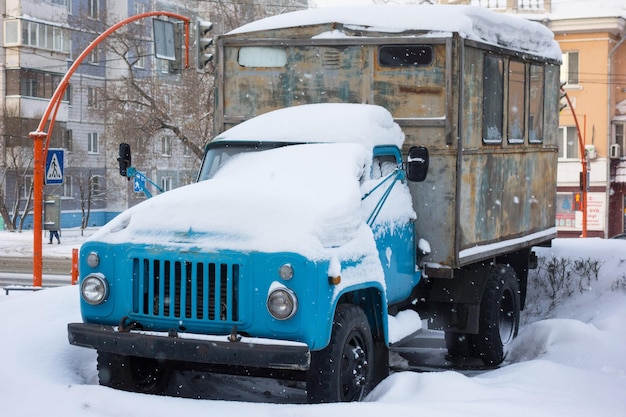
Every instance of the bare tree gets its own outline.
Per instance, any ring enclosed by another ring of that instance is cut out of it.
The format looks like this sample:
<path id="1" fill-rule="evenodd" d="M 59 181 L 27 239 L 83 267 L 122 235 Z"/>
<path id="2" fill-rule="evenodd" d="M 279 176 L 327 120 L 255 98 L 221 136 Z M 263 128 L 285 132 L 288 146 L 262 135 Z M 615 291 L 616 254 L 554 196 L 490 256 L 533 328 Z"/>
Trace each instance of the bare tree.
<path id="1" fill-rule="evenodd" d="M 8 230 L 22 230 L 26 217 L 32 208 L 32 179 L 29 175 L 32 171 L 33 159 L 32 144 L 29 138 L 22 133 L 29 129 L 29 123 L 17 115 L 14 108 L 6 108 L 4 114 L 4 125 L 6 133 L 4 139 L 5 177 L 2 183 L 6 185 L 9 178 L 14 182 L 12 204 L 10 210 L 7 204 L 7 196 L 4 191 L 0 189 L 0 213 Z"/>
<path id="2" fill-rule="evenodd" d="M 97 202 L 106 200 L 108 187 L 104 176 L 96 174 L 89 168 L 86 175 L 76 176 L 75 184 L 78 188 L 78 197 L 80 205 L 81 215 L 81 237 L 84 233 L 84 230 L 88 227 L 92 208 Z"/>
<path id="3" fill-rule="evenodd" d="M 24 203 L 22 209 L 19 219 L 19 226 L 18 230 L 22 232 L 25 222 L 26 218 L 30 212 L 33 208 L 32 203 L 33 199 L 34 185 L 32 181 L 28 185 L 28 189 L 26 198 Z"/>
<path id="4" fill-rule="evenodd" d="M 107 113 L 109 137 L 134 139 L 133 146 L 139 150 L 148 150 L 145 141 L 160 132 L 172 135 L 193 153 L 198 159 L 202 158 L 204 145 L 210 141 L 212 133 L 214 84 L 215 69 L 212 63 L 208 64 L 205 72 L 197 72 L 192 61 L 190 68 L 180 70 L 174 82 L 171 77 L 164 77 L 160 70 L 148 73 L 137 68 L 152 46 L 146 41 L 145 30 L 141 25 L 132 25 L 114 36 L 107 46 L 110 52 L 122 61 L 124 69 L 119 78 L 109 83 L 103 96 L 104 108 Z M 210 2 L 210 16 L 201 16 L 215 22 L 214 33 L 222 33 L 256 19 L 306 7 L 308 2 L 300 0 L 275 1 L 268 5 L 253 1 L 247 3 L 219 0 Z M 193 62 L 193 51 L 189 52 Z M 162 67 L 168 64 L 161 62 Z M 203 13 L 200 6 L 199 14 Z"/>

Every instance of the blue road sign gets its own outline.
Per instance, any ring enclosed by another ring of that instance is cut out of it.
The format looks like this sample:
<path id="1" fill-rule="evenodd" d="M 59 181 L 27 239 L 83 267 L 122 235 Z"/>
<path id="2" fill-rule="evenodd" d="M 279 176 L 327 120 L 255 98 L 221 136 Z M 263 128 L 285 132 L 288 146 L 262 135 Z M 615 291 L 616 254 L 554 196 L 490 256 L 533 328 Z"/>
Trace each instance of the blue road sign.
<path id="1" fill-rule="evenodd" d="M 46 161 L 45 172 L 45 184 L 49 185 L 56 184 L 63 184 L 64 176 L 64 149 L 48 149 Z"/>
<path id="2" fill-rule="evenodd" d="M 143 192 L 146 188 L 146 178 L 144 174 L 137 172 L 137 173 L 134 178 L 133 186 L 134 192 Z"/>

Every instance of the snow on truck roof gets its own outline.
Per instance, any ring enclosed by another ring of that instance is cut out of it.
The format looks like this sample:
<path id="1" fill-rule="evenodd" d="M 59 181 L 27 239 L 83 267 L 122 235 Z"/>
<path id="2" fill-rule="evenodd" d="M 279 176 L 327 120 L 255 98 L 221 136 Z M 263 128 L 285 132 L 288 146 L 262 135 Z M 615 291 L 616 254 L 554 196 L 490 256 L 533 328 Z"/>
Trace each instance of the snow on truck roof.
<path id="1" fill-rule="evenodd" d="M 377 145 L 395 145 L 400 147 L 404 141 L 404 134 L 398 124 L 394 122 L 392 115 L 383 107 L 375 105 L 340 103 L 324 103 L 301 105 L 272 111 L 250 119 L 235 126 L 217 136 L 213 141 L 248 141 L 312 143 L 356 143 L 372 148 Z"/>
<path id="2" fill-rule="evenodd" d="M 466 38 L 512 49 L 517 51 L 529 53 L 560 61 L 561 51 L 551 31 L 541 24 L 518 17 L 495 12 L 482 7 L 451 5 L 357 5 L 351 6 L 316 8 L 282 14 L 252 22 L 228 33 L 234 34 L 332 23 L 336 23 L 353 30 L 395 34 L 400 35 L 404 32 L 424 31 L 434 33 L 457 33 Z M 346 37 L 340 29 L 324 36 Z"/>

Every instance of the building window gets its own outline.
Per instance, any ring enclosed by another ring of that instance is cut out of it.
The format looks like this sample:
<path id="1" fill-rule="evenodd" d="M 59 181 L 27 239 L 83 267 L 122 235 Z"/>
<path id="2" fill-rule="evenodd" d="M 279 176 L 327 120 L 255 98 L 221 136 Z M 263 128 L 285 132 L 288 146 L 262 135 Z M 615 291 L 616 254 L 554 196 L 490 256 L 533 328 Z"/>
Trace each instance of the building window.
<path id="1" fill-rule="evenodd" d="M 136 15 L 142 14 L 146 12 L 146 6 L 144 3 L 140 3 L 136 2 L 134 5 L 135 16 Z M 143 26 L 145 25 L 145 21 L 144 19 L 140 19 L 133 22 L 137 25 Z"/>
<path id="2" fill-rule="evenodd" d="M 579 84 L 579 52 L 573 52 L 564 52 L 562 55 L 561 78 L 561 83 L 565 83 L 570 86 Z"/>
<path id="3" fill-rule="evenodd" d="M 503 112 L 503 59 L 491 55 L 486 55 L 484 60 L 483 85 L 483 118 L 482 137 L 484 143 L 495 144 L 502 142 Z"/>
<path id="4" fill-rule="evenodd" d="M 62 6 L 69 8 L 70 0 L 49 0 L 50 2 L 50 3 Z"/>
<path id="5" fill-rule="evenodd" d="M 161 178 L 161 187 L 163 191 L 163 192 L 168 191 L 172 189 L 172 177 L 167 176 Z"/>
<path id="6" fill-rule="evenodd" d="M 171 157 L 172 155 L 172 138 L 169 136 L 163 136 L 161 139 L 161 154 L 162 156 Z"/>
<path id="7" fill-rule="evenodd" d="M 35 97 L 39 97 L 39 92 L 37 80 L 32 78 L 25 78 L 21 80 L 21 86 L 20 91 L 22 96 Z"/>
<path id="8" fill-rule="evenodd" d="M 40 22 L 35 22 L 21 19 L 7 21 L 5 25 L 5 45 L 21 45 L 69 53 L 69 29 Z"/>
<path id="9" fill-rule="evenodd" d="M 614 143 L 619 145 L 619 155 L 616 157 L 621 157 L 626 150 L 626 123 L 615 123 L 614 132 Z"/>
<path id="10" fill-rule="evenodd" d="M 87 9 L 88 17 L 92 19 L 97 20 L 99 19 L 99 0 L 88 0 L 87 3 L 88 11 Z"/>
<path id="11" fill-rule="evenodd" d="M 71 176 L 65 175 L 63 179 L 63 197 L 67 197 L 69 198 L 73 197 L 73 193 L 72 178 Z"/>
<path id="12" fill-rule="evenodd" d="M 64 132 L 63 143 L 62 147 L 66 149 L 69 153 L 73 151 L 73 131 L 71 130 L 67 130 Z"/>
<path id="13" fill-rule="evenodd" d="M 101 194 L 101 183 L 100 185 L 101 177 L 96 175 L 95 175 L 90 177 L 90 193 L 92 197 L 95 197 Z"/>
<path id="14" fill-rule="evenodd" d="M 141 46 L 137 46 L 136 51 L 136 55 L 135 60 L 133 64 L 133 67 L 140 69 L 144 69 L 145 67 L 145 57 L 143 49 Z"/>
<path id="15" fill-rule="evenodd" d="M 559 159 L 579 159 L 579 144 L 577 131 L 575 126 L 560 126 L 559 129 L 559 135 L 560 139 L 559 148 Z"/>
<path id="16" fill-rule="evenodd" d="M 68 52 L 69 54 L 69 35 L 68 31 L 64 28 L 53 27 L 53 34 L 52 49 L 59 51 Z"/>
<path id="17" fill-rule="evenodd" d="M 57 74 L 40 71 L 21 69 L 16 70 L 6 70 L 6 96 L 21 96 L 41 98 L 51 98 L 63 77 Z M 63 100 L 67 101 L 69 97 L 69 85 L 65 92 Z"/>
<path id="18" fill-rule="evenodd" d="M 99 154 L 99 150 L 98 133 L 94 132 L 92 133 L 88 133 L 88 153 L 91 154 Z"/>
<path id="19" fill-rule="evenodd" d="M 90 108 L 97 109 L 98 107 L 98 89 L 93 87 L 88 87 L 87 90 L 87 106 Z"/>
<path id="20" fill-rule="evenodd" d="M 5 45 L 19 44 L 19 20 L 7 20 L 5 23 Z"/>
<path id="21" fill-rule="evenodd" d="M 96 46 L 90 53 L 88 57 L 88 62 L 93 65 L 99 65 L 100 63 L 100 53 L 98 48 Z"/>

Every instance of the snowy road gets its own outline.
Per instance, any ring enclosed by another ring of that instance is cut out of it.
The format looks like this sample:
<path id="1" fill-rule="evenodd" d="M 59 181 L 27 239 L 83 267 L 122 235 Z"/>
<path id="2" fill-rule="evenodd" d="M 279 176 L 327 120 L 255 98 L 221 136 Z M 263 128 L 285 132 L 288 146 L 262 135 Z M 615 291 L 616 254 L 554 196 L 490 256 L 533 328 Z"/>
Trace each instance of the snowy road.
<path id="1" fill-rule="evenodd" d="M 14 257 L 0 256 L 0 273 L 4 272 L 17 273 L 25 273 L 32 274 L 32 269 L 33 261 L 32 257 Z M 70 274 L 71 272 L 71 259 L 67 258 L 47 257 L 43 260 L 43 274 L 61 275 Z"/>
<path id="2" fill-rule="evenodd" d="M 4 272 L 0 271 L 0 289 L 13 286 L 32 286 L 33 282 L 33 278 L 32 273 L 24 273 Z M 71 278 L 69 274 L 65 275 L 59 275 L 43 274 L 42 281 L 43 287 L 48 288 L 69 285 L 71 282 Z"/>

